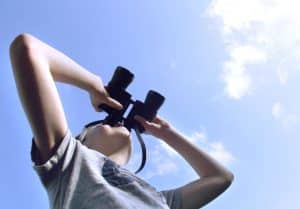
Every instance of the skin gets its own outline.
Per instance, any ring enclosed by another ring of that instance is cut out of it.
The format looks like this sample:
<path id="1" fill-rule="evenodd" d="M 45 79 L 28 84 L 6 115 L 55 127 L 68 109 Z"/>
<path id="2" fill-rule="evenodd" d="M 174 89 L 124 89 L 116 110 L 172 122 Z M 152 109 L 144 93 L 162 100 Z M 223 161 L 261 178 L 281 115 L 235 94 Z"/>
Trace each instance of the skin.
<path id="1" fill-rule="evenodd" d="M 16 85 L 21 102 L 34 136 L 34 141 L 41 154 L 43 162 L 46 162 L 55 151 L 56 145 L 61 142 L 68 129 L 68 125 L 60 99 L 55 85 L 55 81 L 62 82 L 75 86 L 84 90 L 88 93 L 92 106 L 95 111 L 101 111 L 97 105 L 104 103 L 114 108 L 118 109 L 122 106 L 110 97 L 106 91 L 100 77 L 91 73 L 61 52 L 55 49 L 31 35 L 27 34 L 21 34 L 15 38 L 10 47 L 10 56 Z M 226 190 L 231 184 L 233 180 L 233 174 L 203 151 L 198 147 L 193 144 L 184 136 L 177 131 L 169 122 L 158 116 L 151 122 L 147 121 L 141 117 L 136 116 L 136 120 L 145 127 L 146 133 L 164 141 L 173 148 L 185 159 L 200 178 L 176 189 L 181 193 L 182 199 L 182 209 L 198 209 L 214 199 Z M 127 163 L 130 157 L 131 151 L 131 140 L 128 131 L 122 126 L 116 127 L 112 127 L 100 125 L 95 127 L 88 131 L 84 145 L 105 154 L 118 163 L 123 165 Z"/>
<path id="2" fill-rule="evenodd" d="M 83 144 L 87 146 L 88 148 L 96 150 L 107 156 L 116 162 L 121 165 L 125 165 L 129 161 L 131 154 L 132 147 L 132 143 L 129 131 L 125 127 L 121 126 L 115 127 L 111 127 L 108 125 L 102 125 L 100 124 L 91 128 L 87 133 Z"/>

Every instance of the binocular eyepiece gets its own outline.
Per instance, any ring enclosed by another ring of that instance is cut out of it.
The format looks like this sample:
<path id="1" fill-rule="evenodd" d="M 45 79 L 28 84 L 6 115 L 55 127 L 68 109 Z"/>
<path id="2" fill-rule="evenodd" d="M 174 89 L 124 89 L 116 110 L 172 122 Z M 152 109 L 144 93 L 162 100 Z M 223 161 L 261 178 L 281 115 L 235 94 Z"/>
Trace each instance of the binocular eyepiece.
<path id="1" fill-rule="evenodd" d="M 137 100 L 135 101 L 131 99 L 131 94 L 125 90 L 133 80 L 134 74 L 125 68 L 120 66 L 118 66 L 115 71 L 112 78 L 106 87 L 105 87 L 110 96 L 122 104 L 123 108 L 119 110 L 112 108 L 104 104 L 99 105 L 99 107 L 109 114 L 104 120 L 104 123 L 113 126 L 121 122 L 130 132 L 132 128 L 137 128 L 141 133 L 144 132 L 144 129 L 134 118 L 135 115 L 139 115 L 143 117 L 148 121 L 152 121 L 165 99 L 162 95 L 155 91 L 151 90 L 148 92 L 144 102 Z M 127 117 L 122 117 L 127 110 L 130 104 L 132 104 L 132 107 Z"/>

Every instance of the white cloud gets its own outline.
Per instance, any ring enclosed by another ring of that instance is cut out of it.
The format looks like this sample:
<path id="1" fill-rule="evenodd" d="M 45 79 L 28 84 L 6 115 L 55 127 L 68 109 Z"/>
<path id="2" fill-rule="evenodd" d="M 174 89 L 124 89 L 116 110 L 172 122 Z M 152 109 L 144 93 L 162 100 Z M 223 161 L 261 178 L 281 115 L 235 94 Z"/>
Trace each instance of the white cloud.
<path id="1" fill-rule="evenodd" d="M 281 103 L 277 102 L 273 104 L 272 110 L 272 114 L 274 118 L 278 119 L 282 116 L 283 112 L 283 108 Z"/>
<path id="2" fill-rule="evenodd" d="M 288 71 L 285 69 L 280 66 L 282 65 L 278 66 L 277 73 L 279 81 L 281 85 L 286 85 L 288 80 Z"/>
<path id="3" fill-rule="evenodd" d="M 207 141 L 207 137 L 205 132 L 201 131 L 202 132 L 195 132 L 190 136 L 192 137 L 187 137 L 191 142 L 195 144 L 204 143 Z M 170 146 L 165 142 L 162 140 L 161 139 L 160 143 L 162 147 L 166 153 L 167 154 L 171 157 L 178 157 L 178 153 Z M 183 133 L 180 134 L 184 135 Z"/>
<path id="4" fill-rule="evenodd" d="M 210 148 L 207 153 L 219 162 L 224 165 L 227 166 L 229 165 L 235 160 L 233 156 L 229 151 L 225 149 L 224 145 L 220 142 L 214 142 L 210 144 L 209 143 Z"/>
<path id="5" fill-rule="evenodd" d="M 299 57 L 300 59 L 300 54 L 298 54 L 295 52 L 291 52 L 288 56 L 284 56 L 280 61 L 277 67 L 277 74 L 279 81 L 282 86 L 286 86 L 290 77 L 290 74 L 295 74 L 299 72 L 300 72 L 300 62 Z"/>
<path id="6" fill-rule="evenodd" d="M 156 176 L 165 176 L 169 174 L 177 173 L 184 165 L 182 163 L 183 158 L 172 148 L 166 143 L 161 140 L 160 139 L 160 143 L 155 145 L 152 149 L 147 149 L 147 156 L 149 157 L 147 163 L 149 169 L 145 170 L 145 173 L 142 174 L 144 179 L 148 180 Z M 208 138 L 204 130 L 192 133 L 190 137 L 186 136 L 187 139 L 196 146 L 225 166 L 229 166 L 235 159 L 231 153 L 225 147 L 222 142 L 218 141 L 210 141 Z M 134 153 L 129 162 L 126 166 L 130 171 L 135 171 L 140 162 L 140 153 Z M 190 174 L 193 172 L 185 172 L 184 176 L 185 175 L 196 177 L 196 176 Z"/>
<path id="7" fill-rule="evenodd" d="M 197 143 L 201 142 L 202 143 L 206 143 L 207 141 L 207 136 L 205 132 L 203 131 L 197 131 L 199 132 L 194 132 L 190 138 L 193 143 Z"/>
<path id="8" fill-rule="evenodd" d="M 194 132 L 190 137 L 186 137 L 189 141 L 197 146 L 212 157 L 225 166 L 229 166 L 230 164 L 234 162 L 235 158 L 234 157 L 225 147 L 222 142 L 218 141 L 210 141 L 207 136 L 207 134 L 203 131 L 197 131 L 199 132 Z M 170 157 L 174 158 L 179 156 L 177 152 L 172 148 L 168 145 L 166 143 L 162 142 L 162 148 L 168 153 Z"/>
<path id="9" fill-rule="evenodd" d="M 154 145 L 154 147 L 146 147 L 147 149 L 147 158 L 146 165 L 144 169 L 140 174 L 146 180 L 148 180 L 156 176 L 166 176 L 170 174 L 178 172 L 179 168 L 179 163 L 178 165 L 179 157 L 178 153 L 164 142 L 161 140 L 159 140 L 159 144 Z M 139 152 L 134 152 L 130 160 L 126 166 L 125 167 L 130 170 L 132 171 L 136 171 L 141 162 L 141 153 Z"/>
<path id="10" fill-rule="evenodd" d="M 179 154 L 173 149 L 173 148 L 163 141 L 161 139 L 160 144 L 161 145 L 163 149 L 169 157 L 174 157 Z"/>
<path id="11" fill-rule="evenodd" d="M 250 86 L 251 80 L 249 76 L 245 72 L 237 73 L 238 68 L 228 68 L 228 65 L 226 65 L 226 69 L 224 70 L 223 77 L 225 84 L 225 93 L 230 97 L 234 99 L 239 99 L 243 96 L 249 93 L 250 93 Z"/>
<path id="12" fill-rule="evenodd" d="M 282 126 L 285 128 L 289 128 L 298 123 L 298 117 L 294 114 L 290 112 L 287 111 L 285 107 L 284 107 L 282 103 L 278 102 L 277 102 L 273 104 L 272 109 L 272 114 L 275 119 L 281 122 Z"/>
<path id="13" fill-rule="evenodd" d="M 209 8 L 209 14 L 213 16 L 221 16 L 225 33 L 230 33 L 236 30 L 245 30 L 250 28 L 252 22 L 258 22 L 266 20 L 266 15 L 264 11 L 264 7 L 261 3 L 261 1 L 254 0 L 250 1 L 236 0 L 213 0 Z"/>
<path id="14" fill-rule="evenodd" d="M 149 156 L 151 156 L 151 170 L 149 170 L 144 174 L 145 179 L 149 179 L 155 176 L 164 176 L 168 174 L 177 172 L 179 169 L 175 159 L 168 156 L 166 154 L 161 146 L 157 145 L 153 148 L 155 149 L 150 150 Z"/>
<path id="15" fill-rule="evenodd" d="M 277 76 L 279 85 L 286 85 L 292 73 L 299 75 L 300 57 L 300 14 L 299 10 L 300 6 L 300 1 L 294 0 L 212 0 L 207 10 L 208 15 L 221 21 L 221 27 L 224 40 L 229 56 L 228 60 L 224 64 L 224 68 L 222 72 L 222 79 L 224 83 L 224 89 L 229 98 L 239 99 L 251 93 L 252 89 L 260 88 L 258 80 L 264 77 L 267 79 L 271 76 Z M 253 64 L 257 65 L 268 64 L 259 69 L 267 69 L 271 66 L 274 70 L 265 70 L 265 72 L 255 71 Z M 296 65 L 298 70 L 294 71 Z"/>
<path id="16" fill-rule="evenodd" d="M 235 159 L 231 152 L 225 148 L 224 144 L 222 142 L 218 141 L 212 141 L 208 139 L 207 134 L 203 131 L 201 132 L 197 132 L 193 133 L 191 137 L 188 137 L 189 140 L 205 152 L 209 154 L 209 155 L 220 163 L 224 165 L 224 166 L 228 166 L 232 164 L 235 160 Z"/>
<path id="17" fill-rule="evenodd" d="M 290 128 L 296 125 L 296 123 L 297 125 L 299 121 L 297 116 L 293 114 L 289 114 L 285 115 L 285 116 L 282 121 L 282 124 L 284 128 Z"/>
<path id="18" fill-rule="evenodd" d="M 242 46 L 242 45 L 235 44 L 228 48 L 230 55 L 230 59 L 224 63 L 224 68 L 222 76 L 223 80 L 225 83 L 225 91 L 230 97 L 235 99 L 239 99 L 243 96 L 250 93 L 251 89 L 251 78 L 247 72 L 246 65 L 259 63 L 266 60 L 266 54 L 262 51 L 256 47 L 250 45 L 246 45 Z"/>

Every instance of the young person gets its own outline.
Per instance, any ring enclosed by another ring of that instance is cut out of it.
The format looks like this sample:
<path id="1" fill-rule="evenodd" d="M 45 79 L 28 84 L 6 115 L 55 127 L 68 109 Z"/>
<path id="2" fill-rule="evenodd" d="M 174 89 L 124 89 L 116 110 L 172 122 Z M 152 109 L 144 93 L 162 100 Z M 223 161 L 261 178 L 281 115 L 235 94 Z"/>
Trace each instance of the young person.
<path id="1" fill-rule="evenodd" d="M 146 132 L 164 141 L 176 150 L 191 166 L 199 176 L 198 179 L 178 188 L 162 191 L 158 191 L 152 186 L 123 167 L 130 160 L 131 150 L 131 140 L 129 132 L 121 124 L 114 127 L 99 124 L 89 128 L 77 141 L 69 129 L 62 105 L 55 85 L 55 81 L 71 84 L 87 91 L 92 105 L 95 111 L 102 111 L 98 108 L 98 104 L 106 104 L 117 109 L 122 108 L 121 104 L 109 96 L 105 89 L 100 77 L 89 72 L 67 56 L 31 35 L 27 34 L 21 34 L 14 39 L 10 47 L 10 56 L 17 89 L 23 107 L 29 122 L 33 135 L 31 155 L 34 166 L 48 195 L 51 209 L 129 209 L 133 208 L 152 209 L 168 208 L 177 209 L 195 209 L 203 206 L 214 199 L 228 188 L 233 180 L 233 174 L 181 135 L 169 122 L 157 116 L 151 123 L 138 115 L 134 118 L 144 126 Z"/>

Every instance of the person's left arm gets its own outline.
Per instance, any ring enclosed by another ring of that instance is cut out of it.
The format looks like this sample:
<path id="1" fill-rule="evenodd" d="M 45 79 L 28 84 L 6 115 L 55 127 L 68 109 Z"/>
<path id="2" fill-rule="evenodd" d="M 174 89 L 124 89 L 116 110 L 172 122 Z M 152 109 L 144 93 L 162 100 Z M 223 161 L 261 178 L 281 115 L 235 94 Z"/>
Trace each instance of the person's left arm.
<path id="1" fill-rule="evenodd" d="M 185 137 L 177 131 L 167 122 L 157 116 L 151 123 L 142 118 L 137 116 L 136 118 L 145 128 L 146 132 L 161 139 L 177 151 L 193 168 L 200 178 L 183 186 L 176 189 L 176 192 L 180 194 L 181 198 L 181 209 L 197 209 L 205 205 L 214 199 L 226 190 L 231 184 L 234 177 L 232 173 L 207 154 L 193 144 Z"/>

